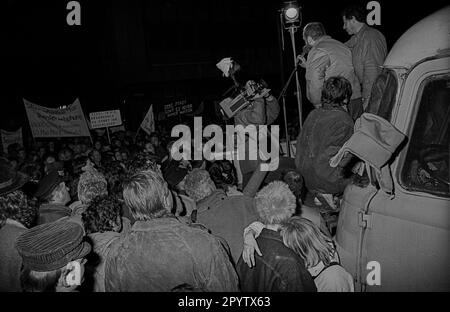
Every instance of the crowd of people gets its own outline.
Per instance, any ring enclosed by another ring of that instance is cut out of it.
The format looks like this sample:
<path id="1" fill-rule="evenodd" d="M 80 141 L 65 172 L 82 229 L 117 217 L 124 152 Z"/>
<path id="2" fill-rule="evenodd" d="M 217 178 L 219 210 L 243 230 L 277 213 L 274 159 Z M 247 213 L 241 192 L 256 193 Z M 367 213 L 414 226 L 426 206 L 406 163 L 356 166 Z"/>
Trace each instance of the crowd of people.
<path id="1" fill-rule="evenodd" d="M 345 28 L 353 35 L 351 48 L 327 36 L 321 23 L 310 23 L 304 29 L 304 39 L 311 49 L 305 61 L 308 97 L 316 107 L 309 115 L 297 140 L 296 159 L 258 187 L 256 194 L 246 192 L 245 186 L 254 178 L 254 167 L 244 172 L 244 184 L 239 183 L 235 165 L 227 160 L 177 160 L 172 157 L 171 149 L 174 141 L 160 133 L 142 134 L 136 137 L 123 131 L 114 134 L 110 141 L 102 137 L 34 141 L 31 146 L 10 145 L 6 156 L 0 159 L 0 291 L 256 291 L 353 291 L 353 279 L 339 263 L 339 257 L 329 233 L 324 233 L 318 224 L 301 216 L 302 200 L 307 189 L 326 205 L 333 206 L 333 196 L 340 194 L 351 179 L 344 171 L 350 160 L 345 157 L 336 168 L 329 167 L 329 161 L 352 134 L 354 121 L 367 107 L 369 78 L 360 76 L 359 66 L 373 65 L 355 59 L 367 52 L 354 52 L 367 49 L 358 39 L 370 40 L 379 35 L 363 24 L 359 11 L 345 11 L 343 15 Z M 260 124 L 271 124 L 279 111 L 268 111 L 264 108 Z M 255 117 L 250 107 L 246 114 L 241 112 L 235 119 L 243 124 L 258 123 L 242 117 Z M 361 76 L 371 73 L 363 69 Z"/>

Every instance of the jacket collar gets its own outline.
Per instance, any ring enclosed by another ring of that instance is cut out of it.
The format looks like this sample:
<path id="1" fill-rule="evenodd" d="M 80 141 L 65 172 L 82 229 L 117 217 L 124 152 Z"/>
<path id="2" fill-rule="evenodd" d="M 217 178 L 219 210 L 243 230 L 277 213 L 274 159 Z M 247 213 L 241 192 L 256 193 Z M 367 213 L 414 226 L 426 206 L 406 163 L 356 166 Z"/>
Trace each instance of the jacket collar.
<path id="1" fill-rule="evenodd" d="M 173 217 L 167 217 L 157 218 L 147 221 L 136 221 L 131 228 L 131 231 L 145 231 L 154 229 L 157 227 L 166 227 L 168 226 L 180 224 L 180 222 L 175 216 Z"/>
<path id="2" fill-rule="evenodd" d="M 268 228 L 264 228 L 261 233 L 259 237 L 267 239 L 275 240 L 283 244 L 283 240 L 281 235 L 280 232 L 267 229 Z"/>
<path id="3" fill-rule="evenodd" d="M 328 35 L 325 35 L 316 40 L 313 46 L 313 47 L 317 46 L 320 42 L 324 40 L 332 38 Z"/>
<path id="4" fill-rule="evenodd" d="M 368 27 L 365 23 L 364 23 L 359 31 L 354 35 L 355 37 L 356 38 L 360 38 L 358 37 L 362 36 L 363 33 L 367 31 Z"/>

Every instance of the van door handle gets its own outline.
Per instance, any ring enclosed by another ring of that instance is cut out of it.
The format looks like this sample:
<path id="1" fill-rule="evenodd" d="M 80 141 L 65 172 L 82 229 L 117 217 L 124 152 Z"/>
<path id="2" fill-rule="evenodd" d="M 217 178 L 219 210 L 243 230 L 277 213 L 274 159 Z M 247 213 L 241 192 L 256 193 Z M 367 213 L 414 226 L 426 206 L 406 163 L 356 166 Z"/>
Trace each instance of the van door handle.
<path id="1" fill-rule="evenodd" d="M 362 211 L 359 211 L 358 214 L 358 225 L 363 228 L 366 229 L 371 229 L 372 227 L 372 216 L 371 214 L 367 214 Z"/>

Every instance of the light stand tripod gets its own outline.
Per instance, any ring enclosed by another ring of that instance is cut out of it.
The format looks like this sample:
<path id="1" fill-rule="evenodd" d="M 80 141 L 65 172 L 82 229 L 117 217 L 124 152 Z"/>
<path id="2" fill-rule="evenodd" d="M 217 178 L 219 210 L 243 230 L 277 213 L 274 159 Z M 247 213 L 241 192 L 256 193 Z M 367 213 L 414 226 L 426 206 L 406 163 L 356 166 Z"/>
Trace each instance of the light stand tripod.
<path id="1" fill-rule="evenodd" d="M 294 68 L 291 73 L 280 94 L 277 99 L 278 102 L 282 96 L 283 100 L 283 103 L 284 117 L 286 128 L 286 140 L 288 157 L 290 157 L 290 138 L 287 129 L 286 111 L 285 106 L 285 99 L 286 93 L 291 81 L 294 76 L 295 75 L 297 79 L 297 90 L 300 90 L 299 88 L 298 75 L 298 68 L 300 61 L 300 60 L 295 59 L 295 64 Z M 300 127 L 300 131 L 302 127 L 302 122 L 301 99 L 300 101 L 299 109 Z"/>
<path id="2" fill-rule="evenodd" d="M 278 99 L 283 98 L 283 106 L 285 126 L 287 150 L 288 157 L 290 157 L 290 140 L 287 127 L 286 107 L 285 102 L 286 91 L 294 75 L 296 79 L 296 95 L 298 107 L 299 121 L 299 131 L 301 131 L 303 122 L 302 113 L 302 95 L 297 71 L 299 63 L 297 59 L 295 37 L 295 33 L 301 24 L 301 9 L 296 0 L 284 2 L 284 7 L 280 10 L 280 23 L 281 29 L 280 29 L 282 45 L 282 51 L 284 48 L 283 23 L 285 29 L 288 29 L 290 34 L 292 47 L 294 60 L 294 68 Z M 281 57 L 281 64 L 282 62 L 282 55 Z"/>
<path id="3" fill-rule="evenodd" d="M 295 67 L 293 72 L 295 73 L 296 81 L 296 94 L 298 106 L 299 118 L 299 126 L 301 132 L 302 126 L 302 97 L 300 85 L 298 75 L 297 69 L 298 67 L 297 55 L 296 51 L 295 38 L 294 34 L 297 28 L 297 27 L 293 26 L 289 26 L 289 31 L 291 36 L 291 40 L 293 52 L 294 61 Z"/>

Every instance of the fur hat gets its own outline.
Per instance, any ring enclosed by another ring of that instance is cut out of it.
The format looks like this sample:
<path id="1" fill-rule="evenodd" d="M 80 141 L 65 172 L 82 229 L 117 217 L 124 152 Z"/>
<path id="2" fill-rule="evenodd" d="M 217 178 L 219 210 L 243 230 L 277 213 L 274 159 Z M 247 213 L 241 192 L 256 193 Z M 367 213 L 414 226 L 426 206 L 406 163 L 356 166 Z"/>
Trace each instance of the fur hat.
<path id="1" fill-rule="evenodd" d="M 186 177 L 185 186 L 185 190 L 188 196 L 198 202 L 200 200 L 210 195 L 216 188 L 214 183 L 210 177 L 208 171 L 202 169 L 196 168 L 191 171 Z"/>
<path id="2" fill-rule="evenodd" d="M 107 182 L 104 176 L 94 168 L 90 162 L 83 168 L 83 172 L 80 176 L 77 189 L 78 191 L 78 197 L 80 201 L 84 204 L 89 204 L 92 199 L 98 196 L 104 195 L 108 195 Z"/>

